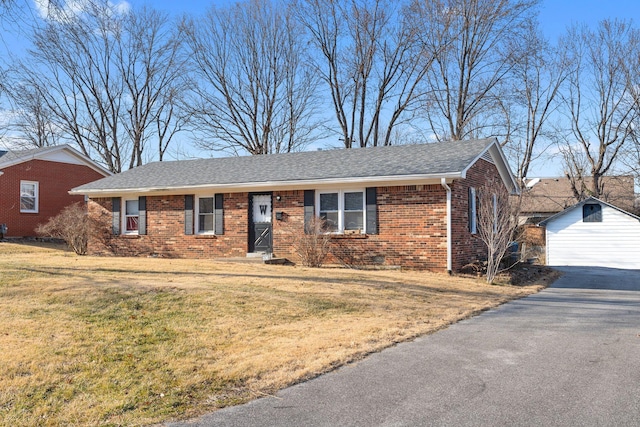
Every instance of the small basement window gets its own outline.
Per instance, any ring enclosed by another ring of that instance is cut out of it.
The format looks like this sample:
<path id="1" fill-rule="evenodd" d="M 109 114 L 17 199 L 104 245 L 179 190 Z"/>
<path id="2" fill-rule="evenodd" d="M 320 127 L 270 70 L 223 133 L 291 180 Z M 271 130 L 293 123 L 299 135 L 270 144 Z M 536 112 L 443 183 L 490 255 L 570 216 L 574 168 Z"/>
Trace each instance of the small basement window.
<path id="1" fill-rule="evenodd" d="M 584 204 L 583 207 L 583 222 L 602 222 L 602 208 L 600 204 Z"/>

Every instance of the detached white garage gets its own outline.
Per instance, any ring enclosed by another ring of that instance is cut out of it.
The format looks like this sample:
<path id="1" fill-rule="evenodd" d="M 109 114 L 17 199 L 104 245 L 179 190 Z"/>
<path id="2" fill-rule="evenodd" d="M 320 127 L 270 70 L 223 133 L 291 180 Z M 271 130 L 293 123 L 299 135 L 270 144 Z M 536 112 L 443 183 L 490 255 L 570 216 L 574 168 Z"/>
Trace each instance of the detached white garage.
<path id="1" fill-rule="evenodd" d="M 553 266 L 592 266 L 631 269 L 640 269 L 640 218 L 632 214 L 600 200 L 592 197 L 581 202 L 543 221 L 540 225 L 546 226 L 546 250 L 547 264 Z"/>

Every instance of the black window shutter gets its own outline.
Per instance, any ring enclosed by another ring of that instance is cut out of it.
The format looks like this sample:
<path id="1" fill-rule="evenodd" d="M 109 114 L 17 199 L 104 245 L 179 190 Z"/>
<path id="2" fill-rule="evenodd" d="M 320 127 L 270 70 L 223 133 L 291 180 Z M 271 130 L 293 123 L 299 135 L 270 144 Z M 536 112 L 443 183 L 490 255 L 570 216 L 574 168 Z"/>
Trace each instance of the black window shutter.
<path id="1" fill-rule="evenodd" d="M 147 235 L 147 223 L 146 218 L 147 220 L 146 209 L 146 196 L 141 196 L 138 198 L 139 206 L 138 204 L 139 210 L 139 218 L 138 235 Z"/>
<path id="2" fill-rule="evenodd" d="M 112 231 L 113 235 L 120 235 L 121 211 L 121 199 L 118 197 L 112 197 Z"/>
<path id="3" fill-rule="evenodd" d="M 310 232 L 309 228 L 314 217 L 315 194 L 315 190 L 304 190 L 304 230 L 306 234 Z"/>
<path id="4" fill-rule="evenodd" d="M 194 195 L 185 195 L 184 220 L 185 231 L 185 235 L 192 235 L 194 228 Z"/>
<path id="5" fill-rule="evenodd" d="M 378 234 L 377 207 L 377 192 L 375 187 L 366 188 L 366 234 Z"/>
<path id="6" fill-rule="evenodd" d="M 215 220 L 215 227 L 214 232 L 216 235 L 220 235 L 224 234 L 224 219 L 223 198 L 223 194 L 215 194 L 215 207 L 214 205 L 215 212 L 214 216 Z"/>

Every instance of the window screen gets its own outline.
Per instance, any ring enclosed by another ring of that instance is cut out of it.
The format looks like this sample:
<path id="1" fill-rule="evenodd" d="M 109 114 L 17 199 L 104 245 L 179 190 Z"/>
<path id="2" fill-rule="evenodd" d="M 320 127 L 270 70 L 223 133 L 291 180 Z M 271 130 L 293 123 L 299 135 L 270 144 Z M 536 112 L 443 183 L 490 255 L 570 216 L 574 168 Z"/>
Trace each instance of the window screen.
<path id="1" fill-rule="evenodd" d="M 205 198 L 199 198 L 198 209 L 199 207 L 198 216 L 198 231 L 202 233 L 207 232 L 214 232 L 214 201 L 213 197 L 207 197 Z"/>
<path id="2" fill-rule="evenodd" d="M 336 231 L 338 228 L 338 193 L 321 193 L 320 196 L 320 208 L 319 210 L 320 218 L 326 221 L 326 226 L 327 230 L 332 231 Z"/>

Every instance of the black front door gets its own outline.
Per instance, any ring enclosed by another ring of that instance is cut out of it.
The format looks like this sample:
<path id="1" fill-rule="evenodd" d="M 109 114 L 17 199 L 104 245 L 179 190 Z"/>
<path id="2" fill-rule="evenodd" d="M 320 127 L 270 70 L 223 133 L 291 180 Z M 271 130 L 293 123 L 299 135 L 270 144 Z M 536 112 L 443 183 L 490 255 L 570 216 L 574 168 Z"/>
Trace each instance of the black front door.
<path id="1" fill-rule="evenodd" d="M 269 192 L 264 194 L 250 194 L 250 210 L 249 215 L 250 219 L 249 230 L 249 252 L 253 253 L 258 252 L 272 253 L 272 196 Z"/>

